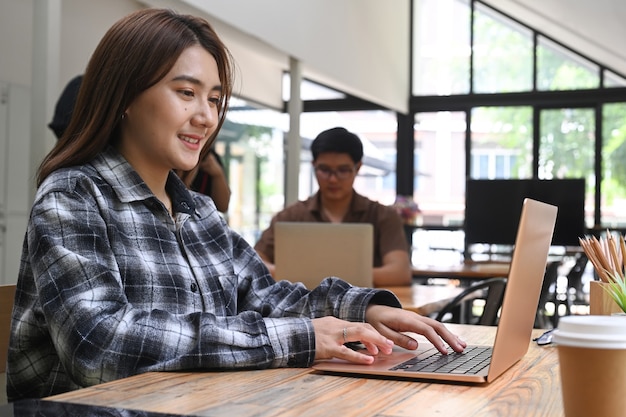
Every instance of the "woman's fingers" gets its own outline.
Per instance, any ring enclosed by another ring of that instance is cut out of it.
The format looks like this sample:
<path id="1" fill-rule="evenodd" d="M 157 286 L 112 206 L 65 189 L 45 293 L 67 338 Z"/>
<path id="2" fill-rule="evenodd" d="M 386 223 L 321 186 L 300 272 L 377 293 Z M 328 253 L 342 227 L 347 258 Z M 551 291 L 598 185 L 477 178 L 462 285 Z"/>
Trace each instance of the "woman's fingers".
<path id="1" fill-rule="evenodd" d="M 337 358 L 356 363 L 369 364 L 373 362 L 374 356 L 381 353 L 386 354 L 390 354 L 393 347 L 393 342 L 382 335 L 370 325 L 366 323 L 356 323 L 348 322 L 331 317 L 323 317 L 312 321 L 315 329 L 316 345 L 316 359 L 324 359 Z M 361 351 L 356 351 L 344 345 L 352 342 L 359 342 L 363 344 L 365 349 Z"/>
<path id="2" fill-rule="evenodd" d="M 447 354 L 449 345 L 455 352 L 462 352 L 467 344 L 447 329 L 445 325 L 435 320 L 405 310 L 378 305 L 369 305 L 366 311 L 367 323 L 352 323 L 329 316 L 311 320 L 315 329 L 316 347 L 316 360 L 323 359 L 340 358 L 354 363 L 371 364 L 375 356 L 381 354 L 390 354 L 395 344 L 410 350 L 416 350 L 419 343 L 405 332 L 421 334 L 442 353 Z M 365 349 L 358 351 L 349 348 L 344 345 L 351 342 L 359 342 L 363 344 Z"/>
<path id="3" fill-rule="evenodd" d="M 420 334 L 427 338 L 441 353 L 447 353 L 447 345 L 457 352 L 462 352 L 467 345 L 457 336 L 448 330 L 444 324 L 433 319 L 405 310 L 378 305 L 370 305 L 366 311 L 366 319 L 370 323 L 383 335 L 392 340 L 396 344 L 404 348 L 412 350 L 416 349 L 418 344 L 416 340 L 403 333 L 408 332 Z"/>
<path id="4" fill-rule="evenodd" d="M 394 343 L 382 335 L 370 325 L 366 323 L 349 323 L 349 325 L 343 328 L 342 333 L 345 337 L 343 343 L 356 342 L 360 342 L 370 354 L 376 355 L 381 352 L 384 354 L 390 354 L 392 350 Z"/>
<path id="5" fill-rule="evenodd" d="M 441 353 L 448 353 L 447 346 L 451 347 L 455 352 L 462 352 L 465 348 L 468 345 L 456 335 L 451 332 L 441 323 L 432 319 L 424 317 L 420 317 L 420 325 L 417 325 L 423 329 L 419 333 L 426 337 Z"/>

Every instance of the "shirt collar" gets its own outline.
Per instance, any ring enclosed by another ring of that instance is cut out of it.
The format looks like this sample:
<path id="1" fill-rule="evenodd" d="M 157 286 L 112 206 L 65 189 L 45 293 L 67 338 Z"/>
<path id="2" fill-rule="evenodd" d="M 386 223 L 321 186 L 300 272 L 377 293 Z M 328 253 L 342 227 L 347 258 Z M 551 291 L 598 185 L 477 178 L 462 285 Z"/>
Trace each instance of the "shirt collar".
<path id="1" fill-rule="evenodd" d="M 139 175 L 123 156 L 114 147 L 108 147 L 105 151 L 98 155 L 92 162 L 93 167 L 112 188 L 120 200 L 124 202 L 141 201 L 156 197 L 155 196 Z M 193 214 L 195 210 L 195 205 L 191 196 L 187 188 L 179 177 L 173 171 L 169 173 L 166 185 L 166 189 L 172 200 L 175 212 L 181 212 Z"/>

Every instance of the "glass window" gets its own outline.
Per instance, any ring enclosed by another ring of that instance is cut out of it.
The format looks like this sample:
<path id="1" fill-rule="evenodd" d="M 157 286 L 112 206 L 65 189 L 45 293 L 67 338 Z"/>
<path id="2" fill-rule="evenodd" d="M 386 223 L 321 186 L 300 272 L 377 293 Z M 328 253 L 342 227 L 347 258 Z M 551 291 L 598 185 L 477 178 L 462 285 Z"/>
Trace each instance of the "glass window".
<path id="1" fill-rule="evenodd" d="M 472 110 L 471 136 L 471 179 L 491 179 L 532 178 L 532 107 L 479 107 Z"/>
<path id="2" fill-rule="evenodd" d="M 603 105 L 603 148 L 602 153 L 603 167 L 601 211 L 602 215 L 601 224 L 603 228 L 626 227 L 626 165 L 623 161 L 626 161 L 626 102 Z"/>
<path id="3" fill-rule="evenodd" d="M 501 93 L 506 92 L 529 91 L 533 89 L 533 34 L 531 30 L 479 3 L 475 3 L 474 26 L 473 34 L 474 43 L 472 47 L 473 59 L 473 93 Z"/>
<path id="4" fill-rule="evenodd" d="M 537 88 L 540 90 L 565 90 L 599 88 L 600 86 L 599 67 L 591 62 L 548 39 L 539 35 L 537 50 Z"/>
<path id="5" fill-rule="evenodd" d="M 418 149 L 420 145 L 419 143 L 415 143 L 414 156 L 414 161 L 413 168 L 414 166 L 413 175 L 414 180 L 413 183 L 413 189 L 416 190 L 420 189 L 421 185 L 421 177 L 426 174 L 421 171 L 422 163 L 422 158 L 421 153 Z"/>
<path id="6" fill-rule="evenodd" d="M 575 178 L 583 176 L 593 171 L 595 133 L 594 110 L 585 108 L 579 109 L 557 109 L 541 110 L 540 120 L 539 179 L 563 178 Z"/>
<path id="7" fill-rule="evenodd" d="M 462 219 L 465 175 L 477 179 L 538 178 L 542 179 L 584 178 L 587 186 L 585 215 L 588 228 L 594 226 L 594 209 L 601 209 L 601 227 L 626 228 L 626 168 L 622 168 L 626 159 L 626 103 L 603 104 L 614 99 L 590 92 L 589 104 L 565 104 L 557 102 L 565 95 L 549 95 L 556 100 L 548 104 L 538 92 L 626 87 L 626 76 L 604 67 L 564 45 L 541 34 L 542 28 L 530 28 L 502 14 L 482 1 L 466 0 L 414 0 L 412 98 L 421 112 L 415 115 L 415 149 L 414 178 L 415 198 L 424 212 L 424 224 L 454 224 Z M 597 191 L 600 195 L 600 207 L 596 207 L 596 128 L 596 118 L 600 110 L 595 105 L 602 106 L 602 189 Z M 422 95 L 451 95 L 451 109 L 471 111 L 470 144 L 465 150 L 465 112 L 447 112 L 446 101 L 426 96 L 421 104 L 417 99 Z M 538 100 L 526 105 L 525 97 Z M 524 107 L 507 106 L 523 101 Z M 432 110 L 423 106 L 429 101 L 433 103 Z M 439 222 L 430 222 L 425 218 L 439 218 Z M 519 92 L 530 92 L 522 95 L 506 95 Z M 539 126 L 539 132 L 533 132 L 534 126 Z M 553 108 L 567 105 L 573 108 Z M 464 171 L 466 161 L 471 165 Z M 574 108 L 583 105 L 589 108 Z"/>
<path id="8" fill-rule="evenodd" d="M 416 173 L 419 177 L 418 186 L 414 191 L 414 198 L 422 211 L 425 224 L 452 225 L 462 225 L 464 213 L 465 164 L 465 141 L 466 121 L 465 112 L 433 112 L 431 113 L 416 113 L 415 118 L 415 134 L 416 150 L 419 154 L 420 167 Z"/>
<path id="9" fill-rule="evenodd" d="M 216 151 L 222 158 L 231 191 L 231 197 L 227 218 L 230 226 L 239 233 L 251 244 L 255 243 L 261 231 L 267 227 L 273 214 L 284 207 L 284 173 L 283 140 L 288 122 L 287 115 L 271 110 L 261 108 L 241 99 L 233 98 L 227 119 L 216 141 Z"/>
<path id="10" fill-rule="evenodd" d="M 465 94 L 469 93 L 470 43 L 470 9 L 468 0 L 414 0 L 413 27 L 413 60 L 412 89 L 413 95 L 440 95 Z"/>
<path id="11" fill-rule="evenodd" d="M 587 227 L 591 227 L 593 223 L 593 198 L 595 191 L 594 159 L 595 155 L 595 109 L 583 108 L 562 108 L 556 109 L 541 110 L 540 117 L 539 170 L 538 175 L 539 179 L 576 178 L 585 178 L 587 191 L 586 214 Z"/>
<path id="12" fill-rule="evenodd" d="M 605 69 L 604 72 L 604 86 L 607 87 L 626 87 L 626 78 L 625 78 Z"/>

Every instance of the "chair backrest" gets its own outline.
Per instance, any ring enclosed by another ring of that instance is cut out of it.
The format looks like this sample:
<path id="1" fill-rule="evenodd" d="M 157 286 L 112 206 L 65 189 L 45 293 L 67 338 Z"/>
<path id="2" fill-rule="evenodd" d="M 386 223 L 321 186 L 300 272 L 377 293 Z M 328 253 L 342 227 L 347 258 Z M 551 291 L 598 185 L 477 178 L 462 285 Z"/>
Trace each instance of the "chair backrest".
<path id="1" fill-rule="evenodd" d="M 11 318 L 16 288 L 16 284 L 10 284 L 6 285 L 0 285 L 0 373 L 6 372 L 6 364 L 8 351 L 10 330 Z"/>
<path id="2" fill-rule="evenodd" d="M 562 264 L 561 260 L 548 261 L 541 290 L 536 314 L 534 328 L 547 328 L 551 326 L 556 327 L 558 320 L 558 304 L 556 287 L 559 276 L 559 270 Z M 551 317 L 547 315 L 546 304 L 550 302 L 554 304 L 555 308 L 554 314 Z"/>
<path id="3" fill-rule="evenodd" d="M 485 304 L 482 313 L 479 317 L 476 324 L 483 325 L 488 325 L 492 326 L 497 324 L 498 320 L 498 312 L 502 304 L 507 278 L 493 278 L 484 280 L 470 286 L 460 293 L 441 309 L 435 317 L 435 320 L 442 321 L 445 315 L 460 307 L 466 301 L 478 298 L 485 299 Z M 486 295 L 481 294 L 483 291 L 487 291 Z"/>
<path id="4" fill-rule="evenodd" d="M 557 281 L 559 277 L 559 269 L 562 264 L 562 260 L 555 260 L 547 263 L 545 274 L 540 295 L 539 304 L 540 308 L 543 307 L 546 302 L 551 301 L 554 296 L 555 298 L 555 288 Z"/>
<path id="5" fill-rule="evenodd" d="M 584 273 L 586 266 L 588 262 L 588 258 L 584 252 L 577 255 L 576 261 L 567 275 L 568 287 L 574 289 L 578 292 L 582 291 L 582 277 Z"/>

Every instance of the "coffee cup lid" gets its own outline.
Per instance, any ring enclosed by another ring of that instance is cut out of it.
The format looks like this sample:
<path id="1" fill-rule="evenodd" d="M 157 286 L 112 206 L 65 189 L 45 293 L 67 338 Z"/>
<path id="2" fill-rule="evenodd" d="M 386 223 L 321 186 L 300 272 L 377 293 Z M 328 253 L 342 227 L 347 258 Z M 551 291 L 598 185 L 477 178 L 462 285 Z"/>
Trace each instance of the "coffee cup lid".
<path id="1" fill-rule="evenodd" d="M 559 321 L 558 329 L 554 330 L 553 341 L 558 345 L 604 349 L 626 349 L 626 316 L 584 315 L 586 316 L 568 316 L 562 317 Z"/>

